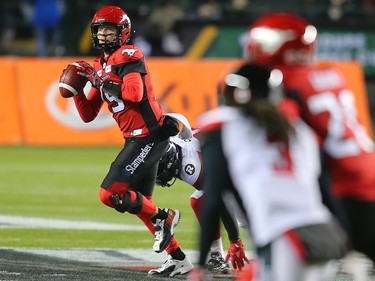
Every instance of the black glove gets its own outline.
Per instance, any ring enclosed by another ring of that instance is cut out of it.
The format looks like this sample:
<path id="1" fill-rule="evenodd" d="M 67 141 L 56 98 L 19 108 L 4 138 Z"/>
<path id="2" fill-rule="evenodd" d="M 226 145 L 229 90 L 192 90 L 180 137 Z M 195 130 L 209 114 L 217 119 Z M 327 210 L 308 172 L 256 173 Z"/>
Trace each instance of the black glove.
<path id="1" fill-rule="evenodd" d="M 170 137 L 170 136 L 174 136 L 178 134 L 179 132 L 179 126 L 178 121 L 177 121 L 173 118 L 167 115 L 165 115 L 162 126 L 161 127 L 158 132 L 158 134 L 162 139 L 166 139 Z"/>
<path id="2" fill-rule="evenodd" d="M 105 81 L 101 86 L 103 91 L 108 94 L 112 96 L 121 97 L 121 84 L 113 81 Z"/>

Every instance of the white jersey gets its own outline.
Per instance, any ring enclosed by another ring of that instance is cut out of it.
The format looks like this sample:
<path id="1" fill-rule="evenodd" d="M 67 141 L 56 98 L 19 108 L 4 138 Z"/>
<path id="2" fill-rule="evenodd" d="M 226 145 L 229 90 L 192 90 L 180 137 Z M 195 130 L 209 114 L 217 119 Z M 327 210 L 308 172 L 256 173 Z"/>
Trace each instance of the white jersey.
<path id="1" fill-rule="evenodd" d="M 318 181 L 320 166 L 318 144 L 314 135 L 308 126 L 301 121 L 295 124 L 296 136 L 291 139 L 288 157 L 280 153 L 280 148 L 277 143 L 268 142 L 264 129 L 259 127 L 252 118 L 245 116 L 234 108 L 220 107 L 203 115 L 201 121 L 201 127 L 223 122 L 221 128 L 222 144 L 224 153 L 227 160 L 232 180 L 242 200 L 249 218 L 249 223 L 253 239 L 256 246 L 263 246 L 271 242 L 288 230 L 301 226 L 326 222 L 332 217 L 329 212 L 322 204 Z"/>
<path id="2" fill-rule="evenodd" d="M 172 137 L 170 137 L 170 141 L 178 145 L 181 149 L 181 156 L 180 156 L 182 160 L 180 164 L 179 173 L 180 178 L 185 182 L 193 186 L 194 186 L 200 178 L 202 170 L 202 164 L 201 159 L 199 154 L 200 150 L 200 145 L 198 140 L 194 137 L 184 139 L 179 137 L 179 135 Z"/>

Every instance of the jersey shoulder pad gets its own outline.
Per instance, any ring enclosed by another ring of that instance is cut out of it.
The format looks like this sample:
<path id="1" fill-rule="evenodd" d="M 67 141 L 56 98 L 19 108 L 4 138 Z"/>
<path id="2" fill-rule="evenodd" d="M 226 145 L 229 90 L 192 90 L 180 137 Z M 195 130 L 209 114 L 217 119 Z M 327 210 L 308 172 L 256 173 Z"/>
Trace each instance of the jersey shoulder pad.
<path id="1" fill-rule="evenodd" d="M 191 126 L 188 120 L 183 114 L 177 113 L 166 113 L 167 116 L 169 116 L 174 119 L 178 122 L 182 124 L 182 127 L 180 131 L 179 136 L 180 138 L 185 139 L 192 138 L 193 136 L 193 134 Z"/>
<path id="2" fill-rule="evenodd" d="M 208 111 L 204 113 L 198 117 L 197 122 L 198 126 L 200 129 L 199 133 L 201 133 L 207 131 L 216 130 L 220 129 L 223 124 L 230 121 L 235 119 L 240 114 L 238 109 L 232 107 L 224 106 L 219 106 L 218 108 Z"/>
<path id="3" fill-rule="evenodd" d="M 144 55 L 142 51 L 135 45 L 123 45 L 122 47 L 117 50 L 114 54 L 114 60 L 116 64 L 127 62 L 130 62 L 138 60 L 144 57 Z"/>

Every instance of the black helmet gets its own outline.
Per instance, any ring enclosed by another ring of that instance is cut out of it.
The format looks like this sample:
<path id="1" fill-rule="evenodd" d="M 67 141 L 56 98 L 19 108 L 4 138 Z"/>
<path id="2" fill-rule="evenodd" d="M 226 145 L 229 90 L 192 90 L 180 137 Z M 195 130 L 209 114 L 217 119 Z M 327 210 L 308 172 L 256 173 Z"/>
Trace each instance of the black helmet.
<path id="1" fill-rule="evenodd" d="M 157 175 L 156 184 L 161 186 L 163 187 L 167 186 L 168 187 L 174 184 L 175 181 L 178 176 L 179 172 L 179 162 L 178 149 L 174 143 L 170 142 L 168 148 L 166 152 L 161 158 L 159 162 L 158 170 Z M 175 180 L 171 183 L 168 182 L 173 179 Z"/>
<path id="2" fill-rule="evenodd" d="M 260 65 L 250 63 L 246 63 L 234 71 L 225 76 L 222 93 L 224 100 L 224 104 L 231 106 L 238 106 L 240 107 L 245 106 L 254 100 L 260 99 L 277 100 L 281 98 L 282 93 L 280 88 L 283 78 L 281 71 L 276 69 L 270 69 Z"/>

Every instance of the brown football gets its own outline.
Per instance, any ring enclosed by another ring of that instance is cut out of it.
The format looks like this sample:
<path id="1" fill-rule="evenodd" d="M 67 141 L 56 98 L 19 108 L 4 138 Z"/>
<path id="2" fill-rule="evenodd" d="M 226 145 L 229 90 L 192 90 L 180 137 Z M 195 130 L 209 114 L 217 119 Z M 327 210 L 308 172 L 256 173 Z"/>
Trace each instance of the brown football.
<path id="1" fill-rule="evenodd" d="M 76 73 L 80 70 L 77 69 L 78 63 L 74 62 L 74 63 L 68 65 L 63 71 L 60 77 L 59 84 L 59 91 L 61 95 L 63 98 L 67 98 L 72 97 L 82 90 L 85 86 L 88 80 L 87 78 Z"/>

